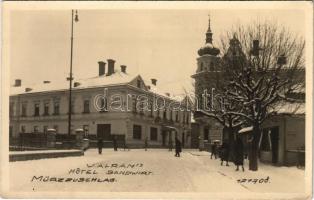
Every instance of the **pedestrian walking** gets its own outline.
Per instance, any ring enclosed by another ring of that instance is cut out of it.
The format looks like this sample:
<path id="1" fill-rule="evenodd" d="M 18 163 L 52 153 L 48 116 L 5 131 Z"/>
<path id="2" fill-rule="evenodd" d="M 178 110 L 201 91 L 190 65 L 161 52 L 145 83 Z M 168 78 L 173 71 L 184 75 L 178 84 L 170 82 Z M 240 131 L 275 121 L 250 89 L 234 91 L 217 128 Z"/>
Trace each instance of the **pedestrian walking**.
<path id="1" fill-rule="evenodd" d="M 226 166 L 229 166 L 228 162 L 229 158 L 229 146 L 227 142 L 228 141 L 224 141 L 221 147 L 221 157 L 220 155 L 221 159 L 221 165 L 223 165 L 223 161 L 226 161 Z"/>
<path id="2" fill-rule="evenodd" d="M 117 142 L 117 138 L 115 135 L 113 138 L 113 143 L 114 151 L 117 151 L 118 146 Z"/>
<path id="3" fill-rule="evenodd" d="M 176 151 L 175 155 L 176 157 L 180 157 L 180 152 L 182 152 L 182 145 L 180 140 L 176 137 L 175 140 L 175 153 Z"/>
<path id="4" fill-rule="evenodd" d="M 173 147 L 173 144 L 172 139 L 169 139 L 168 145 L 169 147 L 169 151 L 172 151 Z"/>
<path id="5" fill-rule="evenodd" d="M 216 139 L 215 142 L 214 140 L 211 146 L 211 160 L 214 155 L 215 159 L 217 159 L 217 153 L 218 147 Z"/>
<path id="6" fill-rule="evenodd" d="M 127 147 L 126 142 L 126 138 L 124 137 L 123 143 L 124 151 L 125 151 Z"/>
<path id="7" fill-rule="evenodd" d="M 148 145 L 148 137 L 145 137 L 145 142 L 144 140 L 145 144 L 145 151 L 147 151 Z"/>
<path id="8" fill-rule="evenodd" d="M 97 145 L 98 147 L 98 153 L 101 154 L 102 154 L 103 140 L 102 139 L 98 139 Z"/>
<path id="9" fill-rule="evenodd" d="M 237 172 L 239 169 L 240 164 L 242 167 L 242 171 L 244 171 L 244 146 L 242 141 L 240 137 L 237 137 L 237 139 L 235 145 L 234 154 L 235 152 L 235 158 L 234 162 L 237 167 L 236 170 Z"/>

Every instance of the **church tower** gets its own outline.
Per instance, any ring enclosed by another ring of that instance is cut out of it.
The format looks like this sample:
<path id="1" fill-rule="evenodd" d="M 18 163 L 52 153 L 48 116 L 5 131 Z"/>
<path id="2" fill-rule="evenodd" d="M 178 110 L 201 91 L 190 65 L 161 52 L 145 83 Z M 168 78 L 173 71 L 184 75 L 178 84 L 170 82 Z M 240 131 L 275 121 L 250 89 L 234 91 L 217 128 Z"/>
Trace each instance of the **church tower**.
<path id="1" fill-rule="evenodd" d="M 206 36 L 205 45 L 198 50 L 197 66 L 195 74 L 191 76 L 195 81 L 195 95 L 198 101 L 198 106 L 200 109 L 204 109 L 204 100 L 201 96 L 206 92 L 210 95 L 218 86 L 221 74 L 222 68 L 222 60 L 220 56 L 219 57 L 220 50 L 213 45 L 213 33 L 212 33 L 210 20 L 209 18 L 208 30 L 207 28 Z M 210 105 L 207 105 L 207 109 Z"/>
<path id="2" fill-rule="evenodd" d="M 211 22 L 209 17 L 208 28 L 206 34 L 205 45 L 198 50 L 197 65 L 195 74 L 191 76 L 195 81 L 195 100 L 197 108 L 201 110 L 205 110 L 209 112 L 208 108 L 211 109 L 215 105 L 211 105 L 212 100 L 205 101 L 205 93 L 209 94 L 214 94 L 215 88 L 219 88 L 222 71 L 222 60 L 220 56 L 220 50 L 213 45 L 213 33 L 211 29 Z M 213 119 L 207 117 L 203 115 L 198 112 L 194 112 L 194 116 L 195 120 L 198 125 L 199 129 L 198 135 L 199 141 L 199 148 L 204 149 L 206 144 L 207 145 L 215 140 L 222 140 L 222 128 L 220 124 Z"/>

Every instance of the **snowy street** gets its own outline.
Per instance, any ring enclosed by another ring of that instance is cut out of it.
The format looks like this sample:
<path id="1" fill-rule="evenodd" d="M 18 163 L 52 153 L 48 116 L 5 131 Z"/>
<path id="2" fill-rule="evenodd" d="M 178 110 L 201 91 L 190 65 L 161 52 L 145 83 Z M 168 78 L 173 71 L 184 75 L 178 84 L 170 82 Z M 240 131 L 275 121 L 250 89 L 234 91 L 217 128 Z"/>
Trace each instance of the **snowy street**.
<path id="1" fill-rule="evenodd" d="M 33 191 L 31 192 L 60 191 L 117 192 L 180 192 L 247 193 L 257 192 L 268 193 L 300 193 L 304 192 L 304 170 L 293 167 L 275 167 L 270 165 L 260 164 L 259 172 L 253 172 L 248 170 L 248 162 L 245 160 L 245 172 L 239 171 L 235 171 L 235 166 L 231 162 L 229 167 L 220 166 L 220 160 L 210 159 L 209 152 L 200 152 L 197 150 L 184 150 L 180 158 L 174 157 L 174 151 L 170 152 L 166 149 L 148 149 L 148 152 L 141 149 L 126 151 L 120 150 L 115 152 L 111 149 L 104 149 L 102 155 L 98 155 L 96 149 L 85 151 L 85 156 L 14 162 L 10 162 L 10 189 L 16 191 Z"/>

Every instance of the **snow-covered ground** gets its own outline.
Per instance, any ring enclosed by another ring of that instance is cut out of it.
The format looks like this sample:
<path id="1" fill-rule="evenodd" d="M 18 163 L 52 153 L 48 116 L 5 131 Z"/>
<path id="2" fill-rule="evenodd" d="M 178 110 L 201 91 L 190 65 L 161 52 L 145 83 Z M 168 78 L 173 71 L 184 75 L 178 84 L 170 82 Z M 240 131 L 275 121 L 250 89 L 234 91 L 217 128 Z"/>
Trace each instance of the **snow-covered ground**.
<path id="1" fill-rule="evenodd" d="M 10 163 L 10 191 L 33 192 L 57 191 L 104 192 L 199 192 L 222 193 L 233 193 L 244 194 L 257 192 L 262 193 L 303 193 L 305 184 L 304 181 L 304 170 L 293 167 L 275 167 L 270 165 L 260 164 L 258 172 L 247 171 L 248 165 L 247 161 L 245 164 L 245 172 L 239 171 L 235 171 L 235 166 L 231 162 L 229 167 L 220 165 L 220 160 L 211 159 L 208 152 L 200 152 L 196 150 L 184 150 L 180 158 L 174 156 L 174 152 L 170 152 L 165 149 L 149 149 L 147 152 L 141 149 L 126 151 L 120 150 L 115 152 L 111 149 L 104 149 L 102 155 L 98 155 L 96 149 L 86 151 L 84 156 L 80 157 L 72 157 L 14 162 Z M 117 171 L 124 174 L 108 175 L 108 170 Z M 249 182 L 238 183 L 238 179 L 253 179 Z M 73 182 L 73 178 L 84 178 L 84 182 Z M 91 181 L 92 178 L 99 178 L 100 182 Z M 49 181 L 45 182 L 45 176 L 49 176 Z M 140 174 L 133 174 L 125 175 L 132 172 L 142 173 Z M 267 184 L 264 180 L 269 176 Z M 254 183 L 254 179 L 258 179 L 258 183 Z M 72 178 L 66 182 L 66 178 Z M 112 179 L 114 182 L 107 182 Z"/>

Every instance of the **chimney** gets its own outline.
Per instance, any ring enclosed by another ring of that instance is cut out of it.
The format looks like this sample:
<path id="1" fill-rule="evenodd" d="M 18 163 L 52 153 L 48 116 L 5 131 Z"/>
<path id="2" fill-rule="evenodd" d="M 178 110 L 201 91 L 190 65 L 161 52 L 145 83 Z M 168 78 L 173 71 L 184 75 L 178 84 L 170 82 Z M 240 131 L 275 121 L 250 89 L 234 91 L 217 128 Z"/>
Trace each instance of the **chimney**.
<path id="1" fill-rule="evenodd" d="M 157 79 L 153 79 L 155 78 L 151 79 L 152 84 L 156 86 L 157 82 Z"/>
<path id="2" fill-rule="evenodd" d="M 121 72 L 126 73 L 126 67 L 128 66 L 124 65 L 119 66 L 121 67 Z"/>
<path id="3" fill-rule="evenodd" d="M 113 74 L 114 72 L 114 68 L 115 60 L 111 59 L 107 59 L 108 65 L 108 69 L 107 76 L 109 76 Z"/>
<path id="4" fill-rule="evenodd" d="M 42 82 L 45 84 L 49 84 L 51 81 L 46 80 Z"/>
<path id="5" fill-rule="evenodd" d="M 21 79 L 15 79 L 15 83 L 14 86 L 16 87 L 20 87 L 21 85 Z"/>
<path id="6" fill-rule="evenodd" d="M 77 87 L 81 85 L 79 82 L 74 82 L 74 87 Z"/>
<path id="7" fill-rule="evenodd" d="M 101 76 L 105 74 L 105 67 L 106 63 L 102 61 L 100 61 L 98 62 L 99 66 L 99 76 Z"/>
<path id="8" fill-rule="evenodd" d="M 25 92 L 29 92 L 32 91 L 32 88 L 25 88 Z"/>

